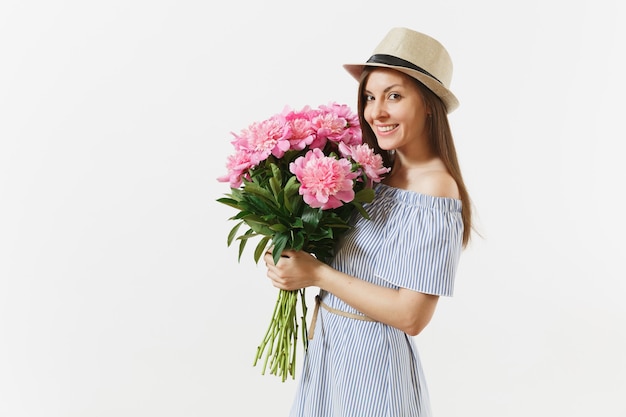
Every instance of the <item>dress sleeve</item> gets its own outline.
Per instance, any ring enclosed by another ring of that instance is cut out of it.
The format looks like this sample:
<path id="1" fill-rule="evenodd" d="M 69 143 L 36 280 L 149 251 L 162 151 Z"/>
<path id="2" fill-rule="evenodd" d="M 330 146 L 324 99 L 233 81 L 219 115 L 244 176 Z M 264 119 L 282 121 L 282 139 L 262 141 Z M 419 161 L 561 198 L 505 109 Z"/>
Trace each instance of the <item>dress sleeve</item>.
<path id="1" fill-rule="evenodd" d="M 375 275 L 395 286 L 429 294 L 444 296 L 452 296 L 454 291 L 454 282 L 462 248 L 463 224 L 460 211 L 440 210 L 429 208 L 415 208 L 409 213 L 404 212 L 402 216 L 396 219 L 385 239 L 385 250 L 381 250 L 375 266 Z"/>

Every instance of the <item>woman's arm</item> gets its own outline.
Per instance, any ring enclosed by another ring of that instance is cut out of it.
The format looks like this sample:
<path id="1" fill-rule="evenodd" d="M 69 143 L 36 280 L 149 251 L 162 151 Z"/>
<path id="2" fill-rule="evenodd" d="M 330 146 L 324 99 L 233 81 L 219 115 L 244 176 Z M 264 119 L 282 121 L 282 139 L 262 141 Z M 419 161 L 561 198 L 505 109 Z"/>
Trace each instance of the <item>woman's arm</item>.
<path id="1" fill-rule="evenodd" d="M 285 290 L 294 290 L 311 286 L 315 286 L 331 293 L 370 318 L 397 328 L 412 336 L 419 334 L 431 320 L 439 297 L 402 288 L 397 290 L 376 285 L 341 272 L 318 260 L 310 254 L 300 251 L 285 251 L 278 264 L 274 264 L 271 253 L 266 254 L 264 258 L 267 266 L 267 275 L 272 281 L 275 287 Z"/>

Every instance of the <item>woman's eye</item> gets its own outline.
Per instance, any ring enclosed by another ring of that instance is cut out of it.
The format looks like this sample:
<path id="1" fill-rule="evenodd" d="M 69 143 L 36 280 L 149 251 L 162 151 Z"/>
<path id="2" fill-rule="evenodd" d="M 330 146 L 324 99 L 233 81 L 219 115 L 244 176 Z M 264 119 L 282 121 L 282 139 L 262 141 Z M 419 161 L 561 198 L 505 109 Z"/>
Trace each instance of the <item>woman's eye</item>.
<path id="1" fill-rule="evenodd" d="M 371 95 L 365 95 L 365 101 L 373 101 L 374 99 L 375 98 Z"/>
<path id="2" fill-rule="evenodd" d="M 396 100 L 400 98 L 400 95 L 397 93 L 393 93 L 389 94 L 388 98 L 391 100 Z"/>

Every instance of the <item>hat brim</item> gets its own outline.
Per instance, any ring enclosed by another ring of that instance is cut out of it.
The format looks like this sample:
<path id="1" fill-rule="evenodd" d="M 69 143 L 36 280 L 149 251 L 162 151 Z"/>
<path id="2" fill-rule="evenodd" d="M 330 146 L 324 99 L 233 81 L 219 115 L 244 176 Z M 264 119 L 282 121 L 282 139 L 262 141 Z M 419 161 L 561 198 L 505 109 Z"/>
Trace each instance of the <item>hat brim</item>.
<path id="1" fill-rule="evenodd" d="M 455 95 L 438 81 L 427 75 L 418 71 L 408 68 L 402 67 L 379 63 L 369 63 L 365 64 L 344 64 L 343 66 L 350 75 L 358 81 L 360 78 L 363 71 L 366 67 L 376 67 L 393 69 L 408 75 L 419 81 L 432 91 L 442 100 L 446 107 L 448 113 L 450 113 L 459 106 L 459 102 Z"/>

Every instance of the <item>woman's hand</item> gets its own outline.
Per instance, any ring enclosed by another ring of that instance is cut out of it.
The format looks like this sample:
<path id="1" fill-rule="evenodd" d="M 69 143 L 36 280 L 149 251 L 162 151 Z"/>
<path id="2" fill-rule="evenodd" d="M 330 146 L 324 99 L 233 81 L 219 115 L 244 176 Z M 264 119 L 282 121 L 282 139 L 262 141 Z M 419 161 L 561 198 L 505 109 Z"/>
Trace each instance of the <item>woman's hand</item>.
<path id="1" fill-rule="evenodd" d="M 284 250 L 277 264 L 274 263 L 271 251 L 266 252 L 264 259 L 267 269 L 267 276 L 272 282 L 273 286 L 283 290 L 296 290 L 316 285 L 320 270 L 326 265 L 310 254 L 302 251 Z"/>

